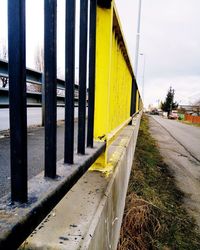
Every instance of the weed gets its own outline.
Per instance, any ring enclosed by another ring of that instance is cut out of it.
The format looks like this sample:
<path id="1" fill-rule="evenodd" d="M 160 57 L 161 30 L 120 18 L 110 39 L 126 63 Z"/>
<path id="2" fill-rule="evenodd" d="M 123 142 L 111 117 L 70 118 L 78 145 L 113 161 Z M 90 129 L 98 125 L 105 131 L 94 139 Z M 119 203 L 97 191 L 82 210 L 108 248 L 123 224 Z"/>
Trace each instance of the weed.
<path id="1" fill-rule="evenodd" d="M 143 116 L 141 123 L 133 167 L 130 178 L 128 191 L 120 239 L 118 246 L 118 250 L 135 250 L 158 249 L 168 250 L 169 249 L 176 249 L 195 250 L 200 249 L 200 235 L 193 219 L 187 213 L 185 209 L 182 205 L 184 194 L 177 188 L 172 174 L 169 170 L 168 166 L 164 163 L 154 140 L 149 133 L 148 120 L 147 116 Z"/>

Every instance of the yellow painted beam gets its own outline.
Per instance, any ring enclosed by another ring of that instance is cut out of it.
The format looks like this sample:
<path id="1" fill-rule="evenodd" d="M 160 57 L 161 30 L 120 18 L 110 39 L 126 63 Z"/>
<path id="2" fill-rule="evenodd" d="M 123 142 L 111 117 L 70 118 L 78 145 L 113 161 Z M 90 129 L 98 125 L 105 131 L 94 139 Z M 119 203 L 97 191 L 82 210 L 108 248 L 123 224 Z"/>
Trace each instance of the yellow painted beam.
<path id="1" fill-rule="evenodd" d="M 96 71 L 95 102 L 94 125 L 94 136 L 95 140 L 106 141 L 108 140 L 106 138 L 109 131 L 109 117 L 110 111 L 109 113 L 110 101 L 110 87 L 111 69 L 112 47 L 112 38 L 113 16 L 113 3 L 110 9 L 106 9 L 97 7 L 96 46 Z M 107 159 L 107 149 L 106 152 L 101 155 L 92 168 L 98 168 L 98 166 L 105 166 Z"/>
<path id="2" fill-rule="evenodd" d="M 112 41 L 112 34 L 113 8 L 109 9 L 105 9 L 97 7 L 97 16 L 96 51 L 96 75 L 95 98 L 95 109 L 94 132 L 94 136 L 96 140 L 106 139 L 106 135 L 109 131 L 109 113 L 110 91 L 111 65 Z"/>
<path id="3" fill-rule="evenodd" d="M 130 122 L 130 113 L 131 97 L 132 79 L 133 75 L 130 67 L 130 63 L 127 59 L 127 55 L 124 51 L 126 50 L 125 43 L 122 43 L 122 39 L 119 34 L 120 26 L 116 29 L 116 25 L 120 22 L 116 22 L 116 15 L 114 12 L 113 1 L 110 9 L 105 9 L 97 7 L 96 53 L 96 76 L 95 99 L 94 129 L 94 138 L 98 141 L 106 141 L 107 145 L 105 153 L 101 155 L 91 169 L 95 169 L 106 168 L 107 162 L 107 148 L 116 136 L 121 130 L 125 126 Z"/>
<path id="4" fill-rule="evenodd" d="M 139 91 L 137 89 L 136 94 L 136 112 L 140 111 L 139 110 Z"/>

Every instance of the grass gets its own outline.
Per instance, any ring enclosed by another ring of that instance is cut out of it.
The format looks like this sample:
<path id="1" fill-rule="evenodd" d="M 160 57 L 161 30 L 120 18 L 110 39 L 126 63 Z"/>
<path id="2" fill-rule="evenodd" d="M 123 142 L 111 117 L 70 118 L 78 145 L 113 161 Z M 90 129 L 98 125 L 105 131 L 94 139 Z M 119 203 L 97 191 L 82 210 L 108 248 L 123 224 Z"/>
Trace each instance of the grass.
<path id="1" fill-rule="evenodd" d="M 148 118 L 143 116 L 141 123 L 136 150 L 134 163 L 129 183 L 129 187 L 126 201 L 126 205 L 121 232 L 120 240 L 118 246 L 118 250 L 134 250 L 157 249 L 161 249 L 165 250 L 172 249 L 178 249 L 195 250 L 200 249 L 200 235 L 194 221 L 187 213 L 183 206 L 183 193 L 176 187 L 174 179 L 169 170 L 167 165 L 164 163 L 154 140 L 149 133 Z"/>

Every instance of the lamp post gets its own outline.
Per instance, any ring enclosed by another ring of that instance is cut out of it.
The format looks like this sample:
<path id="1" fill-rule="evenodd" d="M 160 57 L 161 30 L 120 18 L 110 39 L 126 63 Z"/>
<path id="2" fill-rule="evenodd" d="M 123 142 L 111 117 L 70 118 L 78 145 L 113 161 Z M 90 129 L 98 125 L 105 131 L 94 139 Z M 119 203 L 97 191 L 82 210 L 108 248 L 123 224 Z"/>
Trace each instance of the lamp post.
<path id="1" fill-rule="evenodd" d="M 139 4 L 138 17 L 137 33 L 136 36 L 136 46 L 135 61 L 135 75 L 137 81 L 138 62 L 139 52 L 140 33 L 140 26 L 141 18 L 141 14 L 142 0 L 139 0 Z"/>
<path id="2" fill-rule="evenodd" d="M 143 53 L 138 54 L 141 56 L 143 56 L 143 66 L 142 81 L 142 97 L 144 103 L 144 88 L 145 74 L 146 60 L 145 54 Z"/>

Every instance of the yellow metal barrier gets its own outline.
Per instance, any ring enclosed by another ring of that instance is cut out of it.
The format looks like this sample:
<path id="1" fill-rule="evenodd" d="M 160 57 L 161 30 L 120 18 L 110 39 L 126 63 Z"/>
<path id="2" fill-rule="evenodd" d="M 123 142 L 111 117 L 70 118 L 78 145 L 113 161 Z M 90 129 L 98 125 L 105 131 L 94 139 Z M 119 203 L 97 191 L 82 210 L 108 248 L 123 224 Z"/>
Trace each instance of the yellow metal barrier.
<path id="1" fill-rule="evenodd" d="M 101 140 L 105 138 L 108 133 L 109 119 L 110 94 L 111 62 L 112 36 L 113 14 L 113 5 L 110 9 L 105 9 L 97 7 L 97 11 L 96 42 L 96 71 L 95 94 L 95 109 L 94 120 L 95 118 L 94 125 L 94 136 L 96 140 Z"/>
<path id="2" fill-rule="evenodd" d="M 139 110 L 139 91 L 137 89 L 136 94 L 136 112 L 140 111 Z"/>
<path id="3" fill-rule="evenodd" d="M 97 7 L 96 56 L 96 67 L 95 100 L 94 131 L 95 140 L 106 141 L 107 145 L 108 146 L 123 127 L 127 125 L 131 120 L 130 113 L 131 101 L 132 81 L 134 76 L 128 53 L 126 44 L 124 40 L 120 23 L 116 8 L 112 0 L 111 8 L 108 9 Z M 107 150 L 97 161 L 92 167 L 92 169 L 97 169 L 106 167 L 107 161 Z M 136 113 L 139 109 L 139 94 L 137 90 L 136 99 Z"/>

